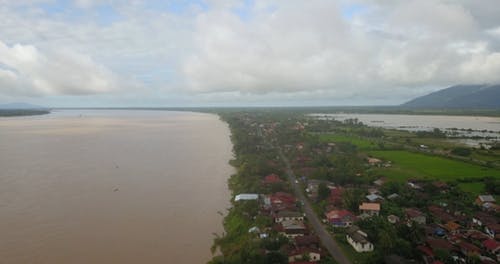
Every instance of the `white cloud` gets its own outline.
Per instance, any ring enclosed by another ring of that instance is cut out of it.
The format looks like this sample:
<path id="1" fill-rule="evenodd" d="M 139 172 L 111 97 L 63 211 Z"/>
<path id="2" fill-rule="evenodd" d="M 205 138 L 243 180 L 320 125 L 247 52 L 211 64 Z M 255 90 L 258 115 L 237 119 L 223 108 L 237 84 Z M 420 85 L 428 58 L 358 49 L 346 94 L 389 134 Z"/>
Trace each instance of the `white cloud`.
<path id="1" fill-rule="evenodd" d="M 395 88 L 411 93 L 412 87 L 425 86 L 444 86 L 457 83 L 486 82 L 500 82 L 498 64 L 500 60 L 484 36 L 481 27 L 466 7 L 452 1 L 424 0 L 394 2 L 390 5 L 375 3 L 375 7 L 367 6 L 368 13 L 356 17 L 356 23 L 343 19 L 339 6 L 332 1 L 289 1 L 272 12 L 265 8 L 255 11 L 249 21 L 243 21 L 229 10 L 207 13 L 198 17 L 195 38 L 197 46 L 193 53 L 184 63 L 184 73 L 190 89 L 198 92 L 240 92 L 248 94 L 304 92 L 320 92 L 328 94 L 335 100 L 357 96 L 373 96 L 374 92 L 400 94 Z"/>
<path id="2" fill-rule="evenodd" d="M 170 6 L 185 5 L 174 12 L 165 6 L 148 6 L 147 1 L 95 0 L 75 0 L 72 12 L 43 9 L 37 2 L 24 1 L 22 10 L 0 0 L 0 35 L 2 39 L 0 50 L 0 91 L 6 94 L 39 95 L 104 93 L 122 88 L 124 83 L 135 83 L 127 92 L 137 98 L 183 96 L 206 101 L 218 98 L 285 100 L 329 100 L 333 102 L 383 100 L 400 101 L 428 90 L 424 87 L 445 87 L 456 83 L 500 82 L 500 21 L 498 0 L 410 0 L 406 1 L 384 0 L 341 0 L 335 1 L 313 0 L 257 0 L 246 3 L 242 1 L 210 0 L 187 4 L 183 1 L 169 2 Z M 355 5 L 349 14 L 344 13 Z"/>
<path id="3" fill-rule="evenodd" d="M 109 92 L 117 89 L 117 83 L 116 78 L 109 70 L 93 61 L 90 57 L 65 49 L 44 53 L 31 45 L 16 44 L 10 47 L 0 41 L 0 64 L 4 69 L 0 71 L 0 92 L 7 94 L 11 93 L 23 95 L 29 94 L 36 95 L 73 95 L 92 94 Z"/>

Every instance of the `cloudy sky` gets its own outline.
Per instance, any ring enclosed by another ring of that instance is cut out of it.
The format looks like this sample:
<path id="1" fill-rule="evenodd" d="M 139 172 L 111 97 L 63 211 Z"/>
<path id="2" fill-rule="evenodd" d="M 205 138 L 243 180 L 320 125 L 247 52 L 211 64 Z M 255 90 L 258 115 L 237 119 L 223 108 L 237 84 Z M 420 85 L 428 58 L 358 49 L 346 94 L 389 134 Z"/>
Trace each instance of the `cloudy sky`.
<path id="1" fill-rule="evenodd" d="M 0 0 L 0 103 L 21 101 L 51 106 L 201 106 L 266 105 L 367 105 L 398 104 L 416 96 L 455 84 L 500 83 L 500 5 L 497 0 L 273 0 L 247 0 L 241 1 L 219 0 L 157 0 L 151 1 L 131 0 Z"/>

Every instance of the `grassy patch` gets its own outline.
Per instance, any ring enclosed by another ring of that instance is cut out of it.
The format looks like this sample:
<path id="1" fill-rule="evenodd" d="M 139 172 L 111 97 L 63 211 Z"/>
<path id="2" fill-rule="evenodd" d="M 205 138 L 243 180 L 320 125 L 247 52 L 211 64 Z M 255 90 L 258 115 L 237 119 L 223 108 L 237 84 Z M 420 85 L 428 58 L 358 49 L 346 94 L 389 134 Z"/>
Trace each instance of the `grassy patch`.
<path id="1" fill-rule="evenodd" d="M 480 194 L 485 193 L 485 186 L 483 182 L 472 182 L 470 183 L 460 183 L 458 186 L 462 191 L 470 193 L 475 195 L 479 195 Z"/>
<path id="2" fill-rule="evenodd" d="M 322 134 L 319 139 L 323 142 L 348 142 L 357 146 L 359 149 L 364 150 L 369 150 L 378 149 L 378 145 L 379 141 L 375 140 L 371 140 L 357 136 L 353 135 L 328 134 Z"/>
<path id="3" fill-rule="evenodd" d="M 392 161 L 393 166 L 389 168 L 381 168 L 376 170 L 376 172 L 384 175 L 389 178 L 396 180 L 405 180 L 409 178 L 436 179 L 447 181 L 463 178 L 481 178 L 487 176 L 500 177 L 500 170 L 496 169 L 488 168 L 463 162 L 448 159 L 440 157 L 421 154 L 404 151 L 370 151 L 369 154 L 375 157 Z"/>

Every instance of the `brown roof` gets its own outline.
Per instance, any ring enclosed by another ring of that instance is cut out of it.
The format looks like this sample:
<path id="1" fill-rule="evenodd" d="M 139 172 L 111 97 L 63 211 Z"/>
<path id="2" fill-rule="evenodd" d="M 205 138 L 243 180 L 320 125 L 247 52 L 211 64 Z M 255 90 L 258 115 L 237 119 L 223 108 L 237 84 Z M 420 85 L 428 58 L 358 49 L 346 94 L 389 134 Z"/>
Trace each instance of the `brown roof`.
<path id="1" fill-rule="evenodd" d="M 452 221 L 447 222 L 444 226 L 444 228 L 448 230 L 449 231 L 453 231 L 459 229 L 461 226 L 458 224 Z"/>
<path id="2" fill-rule="evenodd" d="M 319 240 L 318 236 L 313 235 L 309 235 L 307 236 L 299 236 L 294 238 L 295 243 L 298 247 L 314 245 L 318 245 L 319 244 Z"/>
<path id="3" fill-rule="evenodd" d="M 364 202 L 359 206 L 359 210 L 365 210 L 376 211 L 380 211 L 380 204 L 376 203 L 367 203 Z"/>
<path id="4" fill-rule="evenodd" d="M 430 248 L 436 249 L 440 249 L 448 251 L 451 251 L 455 249 L 455 247 L 448 241 L 444 239 L 438 239 L 430 238 L 426 241 Z"/>
<path id="5" fill-rule="evenodd" d="M 413 208 L 407 208 L 406 210 L 405 208 L 405 213 L 408 217 L 413 218 L 418 217 L 423 215 L 423 213 L 417 209 Z"/>

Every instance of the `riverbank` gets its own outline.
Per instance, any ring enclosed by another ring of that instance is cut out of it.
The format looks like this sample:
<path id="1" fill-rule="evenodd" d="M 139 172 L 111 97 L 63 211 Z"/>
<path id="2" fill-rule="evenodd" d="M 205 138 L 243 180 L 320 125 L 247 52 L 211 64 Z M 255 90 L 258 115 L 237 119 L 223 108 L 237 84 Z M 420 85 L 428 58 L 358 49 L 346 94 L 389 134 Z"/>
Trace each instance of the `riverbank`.
<path id="1" fill-rule="evenodd" d="M 0 109 L 0 117 L 5 117 L 24 116 L 43 115 L 48 114 L 52 111 L 48 110 L 42 110 L 22 109 Z"/>

